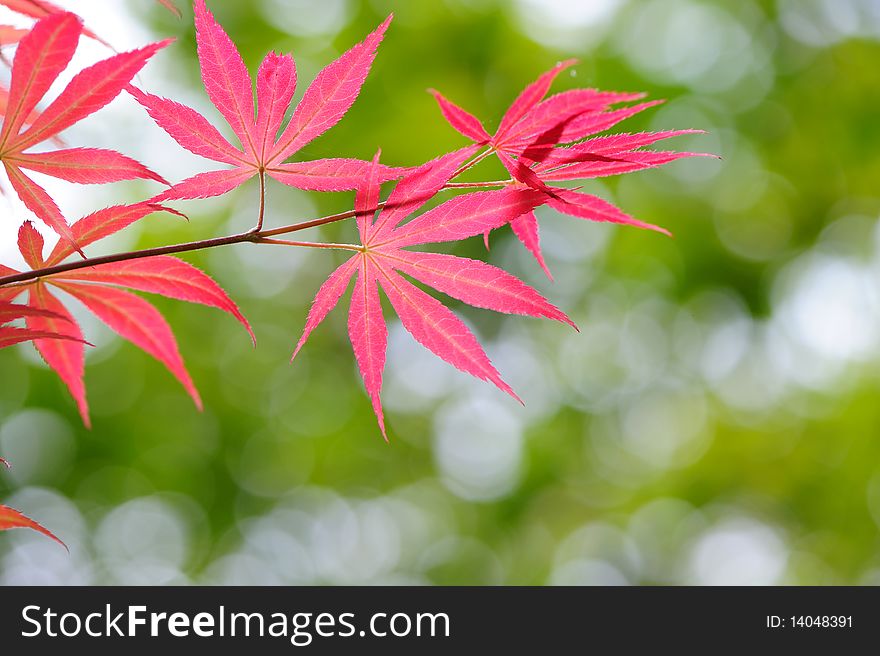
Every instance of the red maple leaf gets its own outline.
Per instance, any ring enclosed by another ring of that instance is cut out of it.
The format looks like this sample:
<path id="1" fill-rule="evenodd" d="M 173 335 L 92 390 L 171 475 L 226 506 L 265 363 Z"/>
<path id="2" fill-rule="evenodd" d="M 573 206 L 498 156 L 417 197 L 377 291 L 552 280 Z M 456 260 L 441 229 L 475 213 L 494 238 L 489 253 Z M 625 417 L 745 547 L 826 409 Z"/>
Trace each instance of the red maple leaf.
<path id="1" fill-rule="evenodd" d="M 21 15 L 36 19 L 40 19 L 59 14 L 67 13 L 67 10 L 45 0 L 0 0 L 0 6 L 5 6 L 10 10 Z M 109 44 L 88 29 L 84 29 L 83 33 L 87 36 L 109 47 Z"/>
<path id="2" fill-rule="evenodd" d="M 359 94 L 391 17 L 374 32 L 321 71 L 306 91 L 285 129 L 281 131 L 284 116 L 292 101 L 297 81 L 293 56 L 269 52 L 259 68 L 256 84 L 257 103 L 255 108 L 252 79 L 235 45 L 207 8 L 203 0 L 197 0 L 195 5 L 198 51 L 202 77 L 208 96 L 230 126 L 242 147 L 236 148 L 204 117 L 188 106 L 129 87 L 130 91 L 160 126 L 185 149 L 208 159 L 230 165 L 234 168 L 198 174 L 173 186 L 153 199 L 157 201 L 211 197 L 227 193 L 262 172 L 285 184 L 306 190 L 339 191 L 355 189 L 368 169 L 369 161 L 336 158 L 292 163 L 283 162 L 337 123 L 349 109 Z M 384 181 L 401 177 L 403 170 L 382 166 L 379 174 Z"/>
<path id="3" fill-rule="evenodd" d="M 66 549 L 67 547 L 56 535 L 35 521 L 16 510 L 7 506 L 0 504 L 0 531 L 18 528 L 29 528 L 45 535 L 58 543 Z M 9 463 L 4 459 L 0 457 L 0 464 L 8 468 L 10 467 Z"/>
<path id="4" fill-rule="evenodd" d="M 118 54 L 80 71 L 54 101 L 38 115 L 32 114 L 39 102 L 71 60 L 82 32 L 81 22 L 73 13 L 54 13 L 34 24 L 34 28 L 22 40 L 15 54 L 3 125 L 0 129 L 0 156 L 12 186 L 26 206 L 42 221 L 69 242 L 73 239 L 70 228 L 58 207 L 46 191 L 27 176 L 24 168 L 72 182 L 84 184 L 105 183 L 138 178 L 152 179 L 164 183 L 162 178 L 134 160 L 111 150 L 88 148 L 75 148 L 36 153 L 25 152 L 100 109 L 113 100 L 156 52 L 171 41 L 155 43 L 134 51 Z"/>
<path id="5" fill-rule="evenodd" d="M 625 119 L 663 101 L 653 101 L 612 110 L 615 104 L 641 99 L 644 94 L 600 91 L 593 89 L 573 89 L 544 99 L 554 79 L 576 60 L 566 60 L 542 75 L 520 94 L 505 114 L 495 134 L 491 136 L 476 117 L 431 89 L 444 116 L 455 129 L 479 145 L 489 146 L 515 180 L 546 194 L 546 202 L 557 211 L 584 219 L 637 226 L 669 234 L 665 229 L 637 220 L 598 196 L 547 185 L 549 181 L 581 179 L 621 174 L 658 166 L 685 157 L 695 156 L 703 153 L 636 150 L 657 141 L 680 135 L 701 132 L 694 130 L 615 135 L 597 138 L 566 146 L 608 129 Z M 510 223 L 514 233 L 536 258 L 546 274 L 550 276 L 540 248 L 538 222 L 534 212 L 527 212 Z"/>
<path id="6" fill-rule="evenodd" d="M 542 100 L 559 73 L 577 62 L 572 59 L 563 62 L 541 76 L 521 92 L 504 115 L 494 135 L 490 135 L 476 117 L 446 99 L 437 90 L 430 90 L 436 99 L 445 118 L 456 130 L 476 143 L 490 146 L 497 154 L 517 157 L 528 147 L 540 144 L 551 147 L 561 143 L 570 143 L 610 127 L 622 120 L 658 103 L 655 101 L 607 112 L 613 105 L 642 98 L 645 94 L 601 91 L 593 89 L 575 89 L 563 92 Z M 596 120 L 596 114 L 604 114 L 600 120 Z"/>
<path id="7" fill-rule="evenodd" d="M 254 338 L 250 326 L 235 304 L 211 278 L 190 264 L 171 256 L 154 256 L 104 264 L 46 276 L 34 282 L 0 290 L 0 301 L 8 301 L 26 290 L 31 311 L 25 317 L 28 330 L 68 339 L 29 338 L 48 365 L 59 375 L 76 401 L 84 422 L 89 425 L 88 407 L 84 383 L 84 344 L 80 327 L 52 290 L 62 290 L 77 299 L 99 319 L 124 338 L 142 349 L 165 365 L 191 395 L 197 406 L 202 407 L 199 395 L 185 367 L 172 331 L 157 309 L 142 298 L 129 292 L 125 288 L 218 308 L 236 317 Z M 152 213 L 167 209 L 151 203 L 140 203 L 135 205 L 110 207 L 92 214 L 71 225 L 72 237 L 77 244 L 85 246 L 111 234 Z M 20 227 L 18 244 L 21 254 L 32 270 L 60 264 L 75 251 L 69 243 L 60 240 L 48 257 L 43 257 L 43 239 L 29 221 Z M 16 271 L 2 266 L 0 275 L 13 275 Z"/>
<path id="8" fill-rule="evenodd" d="M 73 339 L 69 336 L 45 331 L 38 331 L 5 324 L 18 319 L 34 316 L 64 320 L 61 316 L 49 311 L 11 303 L 0 299 L 0 349 L 21 343 L 38 339 Z M 13 273 L 15 271 L 2 266 L 0 273 L 4 275 Z"/>
<path id="9" fill-rule="evenodd" d="M 386 435 L 380 397 L 387 336 L 378 290 L 383 289 L 405 328 L 422 345 L 452 365 L 483 380 L 487 380 L 517 398 L 492 365 L 475 336 L 447 307 L 400 275 L 409 276 L 469 305 L 506 313 L 545 317 L 574 325 L 568 317 L 529 286 L 504 271 L 483 262 L 445 254 L 410 251 L 409 246 L 461 240 L 501 226 L 544 202 L 544 194 L 526 187 L 471 193 L 454 198 L 401 225 L 402 221 L 434 196 L 477 149 L 476 145 L 448 154 L 424 165 L 400 180 L 374 221 L 372 216 L 377 205 L 381 175 L 377 156 L 359 188 L 355 207 L 361 243 L 360 251 L 334 271 L 318 291 L 293 356 L 297 354 L 310 334 L 336 305 L 353 277 L 357 276 L 351 302 L 348 327 L 355 356 L 382 431 Z"/>

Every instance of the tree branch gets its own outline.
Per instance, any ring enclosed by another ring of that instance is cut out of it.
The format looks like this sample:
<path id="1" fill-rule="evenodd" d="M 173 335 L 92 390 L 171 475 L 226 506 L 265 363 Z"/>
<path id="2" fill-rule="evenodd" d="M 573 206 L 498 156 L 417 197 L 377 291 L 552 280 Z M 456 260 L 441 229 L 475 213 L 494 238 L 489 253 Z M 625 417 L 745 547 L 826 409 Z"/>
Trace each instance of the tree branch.
<path id="1" fill-rule="evenodd" d="M 273 243 L 270 238 L 340 221 L 354 217 L 356 213 L 352 210 L 270 229 L 262 230 L 262 221 L 265 209 L 265 181 L 261 174 L 260 207 L 257 227 L 247 232 L 227 236 L 170 245 L 77 260 L 52 266 L 0 277 L 0 287 L 4 287 L 81 269 L 124 261 L 203 250 L 241 243 Z M 507 183 L 496 181 L 490 182 L 460 183 L 447 183 L 442 189 L 450 189 L 495 186 Z M 308 245 L 314 248 L 314 244 L 305 242 L 288 242 L 287 245 Z M 385 207 L 385 202 L 379 202 L 375 210 Z"/>

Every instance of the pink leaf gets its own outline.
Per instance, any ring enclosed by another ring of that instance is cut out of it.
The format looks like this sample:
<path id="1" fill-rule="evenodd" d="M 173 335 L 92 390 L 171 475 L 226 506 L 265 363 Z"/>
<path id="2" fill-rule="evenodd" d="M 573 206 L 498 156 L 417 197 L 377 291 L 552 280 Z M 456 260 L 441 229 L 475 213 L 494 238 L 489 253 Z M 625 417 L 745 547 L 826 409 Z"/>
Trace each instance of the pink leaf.
<path id="1" fill-rule="evenodd" d="M 4 146 L 17 135 L 42 97 L 69 63 L 75 51 L 82 29 L 81 22 L 75 15 L 68 13 L 59 13 L 36 23 L 28 35 L 23 38 L 16 51 L 13 66 L 7 109 L 0 137 L 0 146 Z"/>
<path id="2" fill-rule="evenodd" d="M 283 121 L 285 113 L 292 100 L 296 88 L 297 78 L 295 63 L 291 56 L 270 52 L 266 56 L 259 69 L 257 77 L 257 90 L 258 110 L 257 125 L 255 133 L 260 150 L 259 161 L 264 161 L 272 150 Z"/>
<path id="3" fill-rule="evenodd" d="M 560 212 L 594 221 L 615 223 L 628 225 L 656 231 L 671 237 L 668 230 L 638 220 L 625 213 L 606 201 L 596 196 L 582 193 L 566 189 L 554 188 L 559 198 L 549 199 L 549 205 Z"/>
<path id="4" fill-rule="evenodd" d="M 197 175 L 156 196 L 154 200 L 205 198 L 226 193 L 262 171 L 285 184 L 309 190 L 338 191 L 355 189 L 366 164 L 351 160 L 320 160 L 316 162 L 280 164 L 285 159 L 338 122 L 356 99 L 391 17 L 366 39 L 323 70 L 311 84 L 280 137 L 275 141 L 296 87 L 296 69 L 292 57 L 270 53 L 263 62 L 257 76 L 257 114 L 255 118 L 251 79 L 235 46 L 208 10 L 204 0 L 196 0 L 197 37 L 202 75 L 209 97 L 230 124 L 242 142 L 242 152 L 229 144 L 206 119 L 187 107 L 139 91 L 131 86 L 129 90 L 160 126 L 185 148 L 204 157 L 235 165 L 238 169 Z M 387 180 L 399 177 L 403 171 L 382 167 Z"/>
<path id="5" fill-rule="evenodd" d="M 146 110 L 156 123 L 186 150 L 205 158 L 236 166 L 249 163 L 247 159 L 221 135 L 219 131 L 193 109 L 169 99 L 145 93 L 130 85 L 126 89 Z"/>
<path id="6" fill-rule="evenodd" d="M 21 136 L 13 140 L 10 146 L 16 150 L 21 151 L 39 142 L 49 138 L 105 106 L 119 94 L 157 51 L 171 42 L 166 40 L 126 53 L 122 53 L 101 61 L 79 72 L 55 100 L 50 104 Z"/>
<path id="7" fill-rule="evenodd" d="M 488 143 L 491 139 L 491 137 L 477 118 L 460 107 L 451 102 L 444 97 L 436 90 L 430 89 L 428 90 L 436 99 L 443 115 L 453 128 L 468 138 L 480 144 Z"/>
<path id="8" fill-rule="evenodd" d="M 26 207 L 30 210 L 42 221 L 76 248 L 76 245 L 69 226 L 58 207 L 45 190 L 32 180 L 16 167 L 4 162 L 5 168 L 11 184 L 13 188 Z"/>
<path id="9" fill-rule="evenodd" d="M 712 156 L 707 154 L 686 152 L 662 151 L 636 151 L 628 153 L 622 153 L 611 156 L 596 155 L 596 161 L 583 161 L 564 166 L 541 173 L 541 178 L 548 181 L 583 179 L 617 175 L 656 167 L 682 158 L 700 156 Z M 583 159 L 586 160 L 591 156 L 583 155 Z"/>
<path id="10" fill-rule="evenodd" d="M 274 165 L 266 171 L 269 176 L 287 185 L 301 189 L 317 191 L 346 191 L 356 189 L 370 170 L 371 166 L 370 162 L 354 159 L 332 158 L 296 163 Z M 379 165 L 376 170 L 379 183 L 399 178 L 404 174 L 404 169 Z"/>
<path id="11" fill-rule="evenodd" d="M 125 339 L 131 342 L 165 365 L 168 369 L 181 383 L 191 396 L 198 408 L 202 408 L 201 400 L 183 363 L 176 341 L 170 328 L 160 313 L 146 301 L 128 292 L 111 287 L 102 287 L 98 289 L 89 285 L 54 281 L 56 285 L 76 297 L 103 322 Z"/>
<path id="12" fill-rule="evenodd" d="M 59 274 L 59 279 L 121 286 L 187 302 L 196 303 L 216 308 L 228 313 L 235 317 L 246 329 L 256 344 L 256 339 L 249 324 L 236 305 L 213 279 L 195 267 L 177 258 L 170 256 L 155 256 L 145 258 L 106 264 Z"/>
<path id="13" fill-rule="evenodd" d="M 34 228 L 33 223 L 29 221 L 25 221 L 20 227 L 18 234 L 18 249 L 28 265 L 33 269 L 39 269 L 43 264 L 43 258 L 44 240 L 41 234 Z"/>
<path id="14" fill-rule="evenodd" d="M 257 174 L 256 170 L 248 168 L 231 169 L 201 173 L 174 185 L 169 189 L 152 198 L 150 202 L 158 202 L 168 200 L 177 200 L 207 198 L 222 195 L 236 188 Z"/>
<path id="15" fill-rule="evenodd" d="M 392 245 L 397 248 L 422 243 L 434 243 L 461 240 L 502 226 L 545 202 L 547 196 L 534 190 L 522 188 L 509 188 L 500 190 L 476 192 L 455 197 L 419 216 L 387 235 L 383 243 Z"/>
<path id="16" fill-rule="evenodd" d="M 254 142 L 255 128 L 255 112 L 253 98 L 253 83 L 239 52 L 227 34 L 216 21 L 203 0 L 196 0 L 194 8 L 195 12 L 196 37 L 203 81 L 209 97 L 230 125 L 246 151 L 257 155 L 257 148 Z"/>
<path id="17" fill-rule="evenodd" d="M 387 259 L 397 269 L 438 290 L 470 305 L 504 313 L 549 318 L 576 327 L 574 323 L 560 310 L 551 304 L 535 290 L 505 271 L 480 261 L 445 254 L 401 251 L 383 254 L 383 259 Z"/>
<path id="18" fill-rule="evenodd" d="M 494 137 L 494 143 L 503 143 L 512 127 L 545 96 L 554 80 L 560 72 L 577 62 L 573 58 L 557 64 L 554 68 L 543 74 L 534 82 L 525 88 L 513 103 L 505 114 Z"/>
<path id="19" fill-rule="evenodd" d="M 163 178 L 138 162 L 115 151 L 92 148 L 76 148 L 43 153 L 20 153 L 8 160 L 21 167 L 68 181 L 83 184 L 103 184 L 125 180 L 142 179 L 150 179 L 164 184 L 168 184 Z"/>
<path id="20" fill-rule="evenodd" d="M 36 316 L 51 317 L 62 320 L 65 319 L 61 316 L 49 311 L 16 304 L 9 303 L 5 301 L 0 301 L 0 324 L 29 316 Z"/>
<path id="21" fill-rule="evenodd" d="M 348 325 L 350 338 L 355 356 L 383 436 L 387 441 L 387 436 L 380 398 L 387 343 L 387 333 L 378 292 L 375 267 L 367 255 L 356 256 L 359 261 L 357 278 L 351 302 Z"/>
<path id="22" fill-rule="evenodd" d="M 85 425 L 89 428 L 90 422 L 83 379 L 84 373 L 84 354 L 83 337 L 78 325 L 60 301 L 49 292 L 43 283 L 38 283 L 30 287 L 29 305 L 35 309 L 47 310 L 63 318 L 33 316 L 26 318 L 28 329 L 69 337 L 69 340 L 51 339 L 38 339 L 34 341 L 34 346 L 48 365 L 55 371 L 67 387 L 76 402 Z"/>
<path id="23" fill-rule="evenodd" d="M 567 123 L 558 135 L 554 134 L 552 139 L 543 142 L 521 143 L 516 145 L 522 147 L 537 148 L 545 146 L 554 146 L 561 143 L 567 143 L 583 139 L 599 132 L 609 129 L 618 123 L 647 109 L 662 103 L 664 101 L 656 100 L 606 112 L 588 113 L 577 116 Z"/>
<path id="24" fill-rule="evenodd" d="M 358 259 L 353 257 L 340 266 L 331 274 L 318 291 L 309 312 L 303 333 L 298 342 L 291 358 L 292 361 L 304 345 L 312 331 L 320 324 L 338 303 L 340 298 L 347 288 L 351 278 L 357 269 Z"/>
<path id="25" fill-rule="evenodd" d="M 41 113 L 34 115 L 33 109 L 71 59 L 82 29 L 78 18 L 40 0 L 30 0 L 41 8 L 35 15 L 49 15 L 36 23 L 30 35 L 22 41 L 13 64 L 12 85 L 6 102 L 8 114 L 0 135 L 0 155 L 13 187 L 23 202 L 42 221 L 75 247 L 66 221 L 50 196 L 19 169 L 21 165 L 65 179 L 92 183 L 144 177 L 162 180 L 157 175 L 130 159 L 108 151 L 62 151 L 56 154 L 22 154 L 25 150 L 55 135 L 98 110 L 115 98 L 154 53 L 169 42 L 156 43 L 135 51 L 115 55 L 77 73 L 56 99 Z M 29 126 L 21 133 L 21 128 L 29 122 Z M 107 171 L 97 171 L 103 165 Z"/>
<path id="26" fill-rule="evenodd" d="M 70 336 L 52 332 L 31 330 L 27 328 L 20 328 L 12 326 L 0 326 L 0 349 L 6 348 L 21 343 L 37 340 L 48 340 L 57 339 L 68 340 L 85 344 L 83 340 L 76 339 Z M 56 316 L 51 313 L 41 314 L 36 310 L 33 310 L 29 316 Z"/>
<path id="27" fill-rule="evenodd" d="M 548 278 L 552 281 L 553 277 L 544 259 L 540 244 L 539 227 L 537 218 L 533 210 L 523 214 L 511 221 L 511 227 L 515 235 L 532 254 Z"/>
<path id="28" fill-rule="evenodd" d="M 607 109 L 613 104 L 640 99 L 645 94 L 597 91 L 593 89 L 576 89 L 557 94 L 541 102 L 526 114 L 510 131 L 505 137 L 503 147 L 515 154 L 524 147 L 532 143 L 543 135 L 561 135 L 569 123 L 579 116 L 590 114 L 594 115 Z M 541 142 L 552 141 L 553 137 Z"/>
<path id="29" fill-rule="evenodd" d="M 634 150 L 654 143 L 658 141 L 682 135 L 704 133 L 700 130 L 679 130 L 677 131 L 645 132 L 631 134 L 623 133 L 593 138 L 571 146 L 553 148 L 547 158 L 543 160 L 537 170 L 544 170 L 562 164 L 581 161 L 592 155 L 614 155 Z"/>
<path id="30" fill-rule="evenodd" d="M 377 49 L 392 18 L 390 15 L 382 24 L 361 43 L 357 44 L 321 71 L 306 91 L 272 153 L 270 162 L 282 162 L 337 123 L 350 108 L 356 99 L 373 63 Z"/>
<path id="31" fill-rule="evenodd" d="M 382 268 L 382 287 L 392 304 L 404 327 L 419 343 L 439 357 L 459 369 L 480 379 L 490 381 L 517 400 L 522 401 L 502 379 L 471 332 L 460 319 L 433 297 L 422 291 L 392 271 Z"/>

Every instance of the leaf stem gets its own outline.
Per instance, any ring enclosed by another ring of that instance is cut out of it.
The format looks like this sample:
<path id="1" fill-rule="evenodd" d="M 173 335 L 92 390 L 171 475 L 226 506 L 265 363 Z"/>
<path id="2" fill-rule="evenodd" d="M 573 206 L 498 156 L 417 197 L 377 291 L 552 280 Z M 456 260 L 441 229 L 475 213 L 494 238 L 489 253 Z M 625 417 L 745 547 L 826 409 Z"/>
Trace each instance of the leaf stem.
<path id="1" fill-rule="evenodd" d="M 462 165 L 453 175 L 451 179 L 454 179 L 480 162 L 495 152 L 495 148 L 491 146 L 487 148 L 487 149 L 480 153 L 471 160 Z"/>
<path id="2" fill-rule="evenodd" d="M 260 168 L 259 173 L 259 208 L 257 224 L 251 232 L 258 233 L 262 230 L 266 204 L 266 195 L 265 172 L 264 168 Z"/>
<path id="3" fill-rule="evenodd" d="M 330 243 L 298 241 L 266 238 L 260 238 L 255 243 L 291 246 L 314 248 L 346 250 L 358 252 L 362 251 L 364 247 L 353 244 Z"/>
<path id="4" fill-rule="evenodd" d="M 506 186 L 512 183 L 514 180 L 498 180 L 500 181 L 478 182 L 451 182 L 446 184 L 444 188 L 451 189 L 457 189 L 478 188 L 494 186 Z"/>

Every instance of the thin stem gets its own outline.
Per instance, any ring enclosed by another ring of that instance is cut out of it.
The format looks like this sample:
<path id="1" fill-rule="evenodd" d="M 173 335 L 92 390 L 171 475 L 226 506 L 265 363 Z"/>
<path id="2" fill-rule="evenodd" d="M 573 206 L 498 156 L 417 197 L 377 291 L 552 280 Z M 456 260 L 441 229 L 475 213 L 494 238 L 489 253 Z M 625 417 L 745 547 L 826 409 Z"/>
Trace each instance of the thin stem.
<path id="1" fill-rule="evenodd" d="M 451 179 L 454 179 L 486 158 L 495 152 L 495 148 L 491 146 L 479 154 L 472 160 L 462 165 L 453 175 Z"/>
<path id="2" fill-rule="evenodd" d="M 450 182 L 445 185 L 445 189 L 455 189 L 478 188 L 494 186 L 506 186 L 512 183 L 512 180 L 499 180 L 501 181 L 477 182 Z"/>
<path id="3" fill-rule="evenodd" d="M 302 247 L 315 248 L 345 250 L 359 252 L 363 251 L 363 247 L 353 244 L 334 243 L 312 242 L 277 239 L 265 238 L 260 238 L 254 243 Z"/>
<path id="4" fill-rule="evenodd" d="M 265 172 L 262 168 L 259 171 L 259 208 L 257 224 L 256 225 L 252 232 L 258 233 L 262 230 L 264 218 L 266 202 L 266 195 Z"/>

